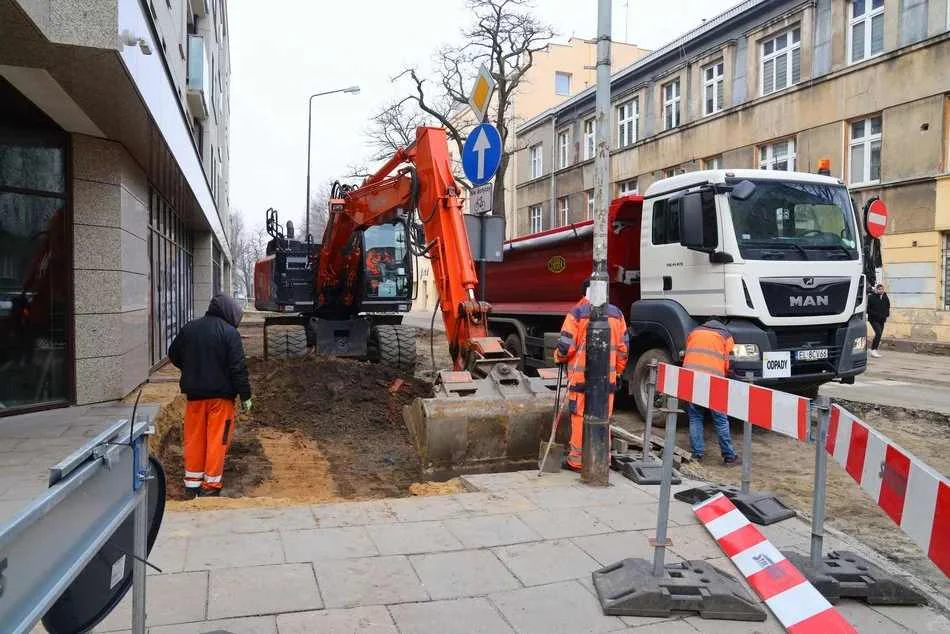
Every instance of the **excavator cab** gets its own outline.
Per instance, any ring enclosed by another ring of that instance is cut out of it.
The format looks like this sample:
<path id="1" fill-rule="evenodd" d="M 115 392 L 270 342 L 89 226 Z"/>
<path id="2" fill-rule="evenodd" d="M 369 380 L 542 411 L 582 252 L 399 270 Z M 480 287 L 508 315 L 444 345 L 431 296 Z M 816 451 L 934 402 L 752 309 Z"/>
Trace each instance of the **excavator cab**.
<path id="1" fill-rule="evenodd" d="M 412 263 L 408 245 L 408 230 L 404 221 L 400 220 L 390 223 L 368 227 L 362 233 L 362 281 L 363 293 L 361 308 L 364 313 L 399 313 L 408 311 L 413 293 Z"/>

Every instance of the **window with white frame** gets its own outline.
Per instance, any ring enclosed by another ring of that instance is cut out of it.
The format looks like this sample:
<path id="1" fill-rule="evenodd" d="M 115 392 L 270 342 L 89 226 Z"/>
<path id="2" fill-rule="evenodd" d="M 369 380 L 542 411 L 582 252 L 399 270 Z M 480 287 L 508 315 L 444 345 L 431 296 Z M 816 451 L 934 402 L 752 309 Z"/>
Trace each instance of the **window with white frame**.
<path id="1" fill-rule="evenodd" d="M 703 168 L 707 170 L 716 170 L 723 169 L 723 165 L 722 156 L 718 156 L 710 157 L 703 160 Z"/>
<path id="2" fill-rule="evenodd" d="M 664 175 L 666 178 L 670 178 L 676 175 L 676 171 L 675 168 L 669 168 L 664 171 Z"/>
<path id="3" fill-rule="evenodd" d="M 761 86 L 763 96 L 786 88 L 799 82 L 801 77 L 801 27 L 795 27 L 762 42 Z"/>
<path id="4" fill-rule="evenodd" d="M 795 167 L 795 147 L 794 140 L 788 139 L 759 147 L 759 169 L 787 171 L 794 171 Z"/>
<path id="5" fill-rule="evenodd" d="M 594 206 L 594 190 L 587 190 L 586 193 L 587 215 L 588 220 L 593 218 Z"/>
<path id="6" fill-rule="evenodd" d="M 629 195 L 638 193 L 638 180 L 635 178 L 620 182 L 618 188 L 620 196 Z"/>
<path id="7" fill-rule="evenodd" d="M 541 205 L 529 206 L 529 233 L 536 233 L 542 231 L 543 224 L 542 215 L 542 209 Z"/>
<path id="8" fill-rule="evenodd" d="M 569 96 L 571 91 L 571 81 L 572 75 L 569 73 L 558 71 L 555 74 L 555 91 L 558 96 Z"/>
<path id="9" fill-rule="evenodd" d="M 558 147 L 558 167 L 559 169 L 567 167 L 569 163 L 569 130 L 565 130 L 558 133 L 557 139 Z"/>
<path id="10" fill-rule="evenodd" d="M 584 160 L 594 159 L 596 143 L 596 121 L 594 118 L 585 119 L 583 126 L 584 134 L 584 153 L 583 151 Z"/>
<path id="11" fill-rule="evenodd" d="M 850 123 L 850 164 L 849 183 L 854 184 L 862 184 L 879 182 L 881 177 L 882 117 L 878 115 Z"/>
<path id="12" fill-rule="evenodd" d="M 537 144 L 529 147 L 529 158 L 530 178 L 539 178 L 542 174 L 542 144 Z"/>
<path id="13" fill-rule="evenodd" d="M 861 61 L 882 52 L 884 48 L 884 0 L 851 0 L 849 9 L 848 58 L 852 63 Z"/>
<path id="14" fill-rule="evenodd" d="M 617 147 L 622 148 L 637 142 L 639 107 L 638 99 L 635 98 L 622 104 L 617 107 L 617 118 L 618 128 Z"/>
<path id="15" fill-rule="evenodd" d="M 663 85 L 664 115 L 664 129 L 672 129 L 680 125 L 680 85 L 679 78 Z"/>
<path id="16" fill-rule="evenodd" d="M 704 101 L 703 111 L 704 115 L 710 115 L 718 112 L 722 110 L 724 106 L 724 61 L 719 61 L 703 69 Z"/>
<path id="17" fill-rule="evenodd" d="M 557 202 L 558 212 L 558 220 L 561 227 L 570 223 L 569 205 L 569 200 L 567 196 L 558 198 Z"/>

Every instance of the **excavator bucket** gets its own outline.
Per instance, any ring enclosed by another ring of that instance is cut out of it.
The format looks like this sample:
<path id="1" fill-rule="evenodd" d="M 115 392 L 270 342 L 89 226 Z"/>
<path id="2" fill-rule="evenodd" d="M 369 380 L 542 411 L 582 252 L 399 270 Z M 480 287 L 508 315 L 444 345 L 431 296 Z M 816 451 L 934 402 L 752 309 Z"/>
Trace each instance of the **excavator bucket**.
<path id="1" fill-rule="evenodd" d="M 464 474 L 504 471 L 538 467 L 540 440 L 548 440 L 554 416 L 557 370 L 552 368 L 540 369 L 538 377 L 528 377 L 507 364 L 493 365 L 486 378 L 476 379 L 467 371 L 444 371 L 439 374 L 433 398 L 418 399 L 404 407 L 404 417 L 427 477 L 438 480 Z M 559 436 L 567 433 L 567 425 L 562 423 Z"/>

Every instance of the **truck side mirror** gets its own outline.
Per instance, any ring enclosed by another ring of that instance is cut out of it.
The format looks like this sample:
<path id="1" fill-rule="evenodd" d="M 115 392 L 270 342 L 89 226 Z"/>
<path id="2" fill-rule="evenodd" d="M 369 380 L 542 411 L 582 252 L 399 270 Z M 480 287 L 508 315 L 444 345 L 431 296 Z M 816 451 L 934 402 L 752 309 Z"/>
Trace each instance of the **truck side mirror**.
<path id="1" fill-rule="evenodd" d="M 718 245 L 718 226 L 714 196 L 712 191 L 699 191 L 685 194 L 682 198 L 680 218 L 680 244 L 688 249 L 709 253 L 715 252 Z"/>

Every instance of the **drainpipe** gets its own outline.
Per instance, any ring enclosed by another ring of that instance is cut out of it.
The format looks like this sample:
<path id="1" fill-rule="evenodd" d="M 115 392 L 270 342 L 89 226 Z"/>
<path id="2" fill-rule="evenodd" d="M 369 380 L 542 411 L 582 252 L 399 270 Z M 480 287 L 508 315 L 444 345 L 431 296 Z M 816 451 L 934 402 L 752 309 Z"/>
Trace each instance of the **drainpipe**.
<path id="1" fill-rule="evenodd" d="M 552 133 L 552 158 L 551 165 L 550 188 L 551 223 L 550 228 L 555 228 L 558 224 L 557 212 L 558 212 L 556 204 L 557 200 L 556 174 L 558 164 L 557 159 L 557 129 L 556 125 L 557 117 L 556 113 L 552 113 L 551 117 Z"/>

